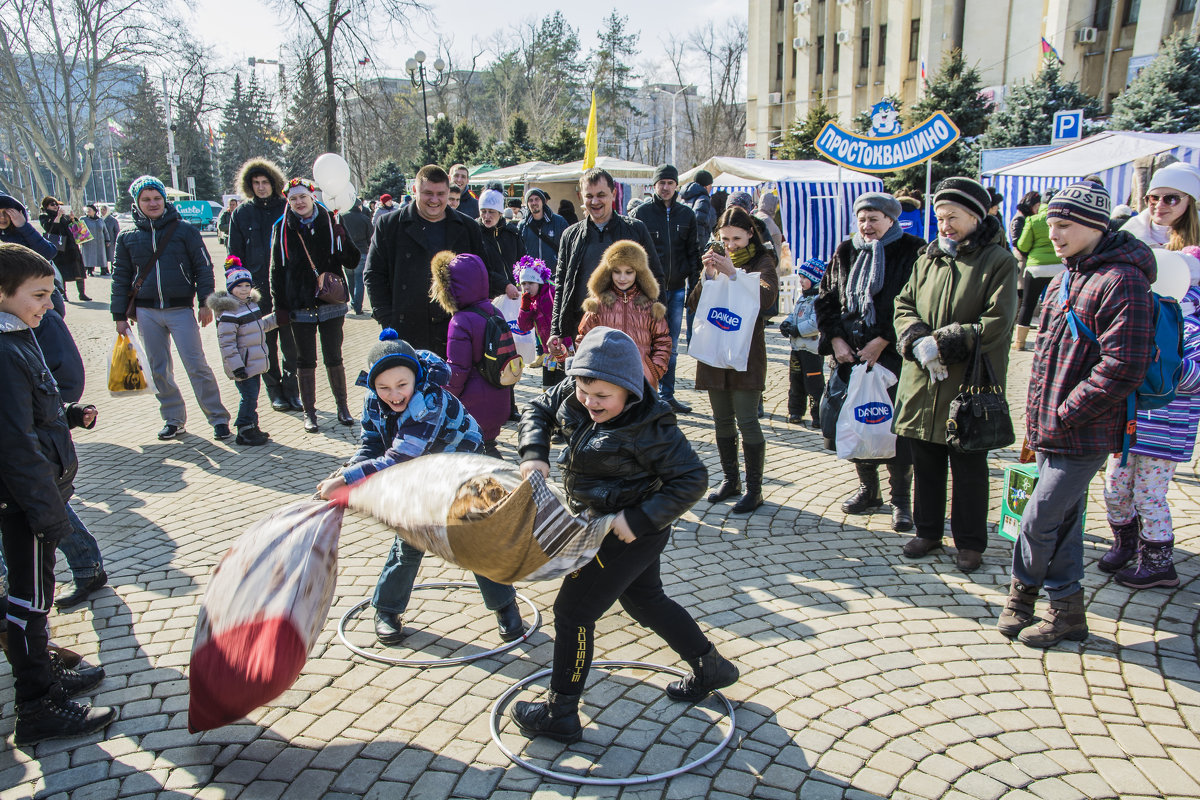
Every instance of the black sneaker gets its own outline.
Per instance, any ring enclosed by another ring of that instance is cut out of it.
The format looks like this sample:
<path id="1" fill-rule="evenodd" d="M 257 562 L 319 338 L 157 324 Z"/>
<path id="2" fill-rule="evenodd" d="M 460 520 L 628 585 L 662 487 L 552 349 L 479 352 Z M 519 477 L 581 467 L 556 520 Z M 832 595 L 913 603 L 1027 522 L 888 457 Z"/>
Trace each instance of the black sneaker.
<path id="1" fill-rule="evenodd" d="M 106 674 L 102 666 L 85 666 L 81 665 L 75 669 L 67 668 L 61 659 L 52 653 L 50 664 L 51 672 L 55 679 L 66 693 L 68 697 L 73 697 L 86 692 L 101 683 Z"/>
<path id="2" fill-rule="evenodd" d="M 181 425 L 166 424 L 158 434 L 157 438 L 164 441 L 171 440 L 176 438 L 185 432 L 184 427 Z"/>
<path id="3" fill-rule="evenodd" d="M 666 399 L 666 401 L 671 408 L 677 413 L 684 414 L 692 413 L 692 408 L 686 404 L 678 400 L 674 396 Z"/>
<path id="4" fill-rule="evenodd" d="M 68 609 L 87 601 L 91 593 L 101 588 L 107 584 L 107 574 L 102 569 L 98 574 L 86 581 L 76 581 L 74 592 L 54 600 L 55 607 L 60 610 Z"/>
<path id="5" fill-rule="evenodd" d="M 18 746 L 27 746 L 46 740 L 87 735 L 103 729 L 117 717 L 116 709 L 105 707 L 93 707 L 73 702 L 61 687 L 55 686 L 44 696 L 35 700 L 17 703 L 14 743 Z"/>
<path id="6" fill-rule="evenodd" d="M 232 435 L 231 430 L 228 424 L 219 424 L 214 427 L 213 439 L 218 441 L 228 439 Z"/>
<path id="7" fill-rule="evenodd" d="M 271 436 L 255 426 L 239 430 L 235 441 L 237 445 L 254 446 L 259 446 L 268 442 Z"/>

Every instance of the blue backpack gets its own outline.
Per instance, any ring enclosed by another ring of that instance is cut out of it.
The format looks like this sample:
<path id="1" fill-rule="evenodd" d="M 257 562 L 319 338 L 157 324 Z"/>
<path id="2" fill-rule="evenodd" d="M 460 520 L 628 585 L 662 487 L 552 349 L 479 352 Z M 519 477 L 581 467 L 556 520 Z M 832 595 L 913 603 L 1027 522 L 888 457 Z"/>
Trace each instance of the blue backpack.
<path id="1" fill-rule="evenodd" d="M 1126 403 L 1126 422 L 1123 440 L 1121 467 L 1125 466 L 1133 435 L 1136 431 L 1136 415 L 1138 410 L 1151 410 L 1163 408 L 1173 401 L 1182 375 L 1184 352 L 1183 338 L 1184 328 L 1182 310 L 1178 301 L 1151 291 L 1154 307 L 1154 345 L 1151 362 L 1141 385 L 1128 396 Z M 1098 338 L 1082 321 L 1069 305 L 1070 270 L 1064 272 L 1059 294 L 1059 301 L 1065 313 L 1073 340 L 1077 341 L 1081 333 L 1099 345 Z"/>

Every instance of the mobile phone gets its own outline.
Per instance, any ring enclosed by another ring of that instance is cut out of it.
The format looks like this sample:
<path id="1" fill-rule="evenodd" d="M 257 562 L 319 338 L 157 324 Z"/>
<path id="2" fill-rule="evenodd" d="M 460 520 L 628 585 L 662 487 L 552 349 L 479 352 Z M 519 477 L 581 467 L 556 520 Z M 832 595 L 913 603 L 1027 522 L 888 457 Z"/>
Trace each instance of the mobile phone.
<path id="1" fill-rule="evenodd" d="M 726 254 L 725 248 L 722 242 L 718 241 L 712 241 L 707 245 L 706 251 L 715 253 L 722 256 Z"/>

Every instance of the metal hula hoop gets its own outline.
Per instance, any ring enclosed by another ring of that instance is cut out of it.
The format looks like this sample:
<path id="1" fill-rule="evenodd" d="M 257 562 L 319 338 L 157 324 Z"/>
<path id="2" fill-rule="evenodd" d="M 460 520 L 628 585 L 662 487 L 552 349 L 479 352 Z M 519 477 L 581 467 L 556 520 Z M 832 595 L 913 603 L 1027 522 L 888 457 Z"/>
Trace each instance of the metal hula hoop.
<path id="1" fill-rule="evenodd" d="M 730 743 L 736 731 L 735 711 L 732 702 L 718 690 L 712 694 L 724 703 L 729 726 L 723 738 L 710 752 L 695 760 L 669 771 L 649 775 L 624 778 L 600 778 L 554 771 L 534 765 L 522 759 L 501 741 L 498 725 L 498 719 L 502 709 L 521 689 L 535 681 L 552 674 L 553 670 L 548 668 L 535 673 L 515 684 L 497 699 L 493 706 L 489 723 L 491 738 L 503 753 L 513 762 L 545 777 L 571 784 L 617 786 L 639 785 L 666 780 L 694 769 L 708 762 Z M 684 678 L 688 673 L 678 668 L 636 661 L 593 661 L 592 667 L 615 669 L 622 668 L 637 668 L 666 673 Z"/>
<path id="2" fill-rule="evenodd" d="M 524 642 L 541 626 L 541 613 L 529 598 L 517 592 L 515 597 L 526 604 L 533 613 L 532 621 L 524 634 L 519 638 L 503 644 L 499 647 L 476 654 L 439 659 L 420 659 L 389 657 L 357 646 L 350 642 L 346 634 L 346 627 L 348 620 L 371 603 L 370 599 L 362 601 L 344 614 L 338 623 L 338 636 L 342 643 L 351 651 L 370 660 L 387 664 L 423 668 L 432 668 L 458 665 L 485 658 L 510 650 Z M 413 589 L 478 588 L 476 584 L 469 582 L 434 582 L 414 585 Z"/>

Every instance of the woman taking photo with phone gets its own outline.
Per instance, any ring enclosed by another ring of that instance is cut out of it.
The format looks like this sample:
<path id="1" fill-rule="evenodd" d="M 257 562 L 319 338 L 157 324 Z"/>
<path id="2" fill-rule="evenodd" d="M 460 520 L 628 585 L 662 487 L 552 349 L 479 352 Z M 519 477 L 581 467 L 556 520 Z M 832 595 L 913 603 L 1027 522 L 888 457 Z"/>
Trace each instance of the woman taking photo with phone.
<path id="1" fill-rule="evenodd" d="M 53 260 L 61 275 L 64 286 L 69 282 L 76 282 L 79 301 L 91 301 L 85 292 L 84 267 L 82 252 L 70 229 L 70 225 L 75 219 L 70 213 L 69 207 L 60 203 L 55 197 L 47 196 L 41 202 L 42 211 L 39 220 L 46 233 L 57 246 L 58 251 Z"/>

